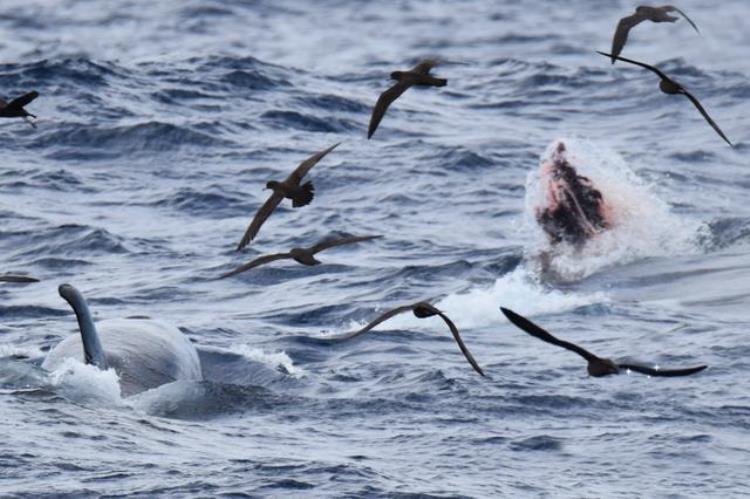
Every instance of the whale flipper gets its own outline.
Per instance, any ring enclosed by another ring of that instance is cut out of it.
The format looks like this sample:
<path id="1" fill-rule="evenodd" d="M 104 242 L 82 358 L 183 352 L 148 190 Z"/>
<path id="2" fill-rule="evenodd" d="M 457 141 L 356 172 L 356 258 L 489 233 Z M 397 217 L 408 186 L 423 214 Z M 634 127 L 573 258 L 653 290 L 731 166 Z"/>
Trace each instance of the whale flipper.
<path id="1" fill-rule="evenodd" d="M 74 310 L 79 326 L 84 352 L 85 364 L 92 364 L 103 370 L 108 369 L 108 362 L 98 334 L 85 299 L 82 295 L 76 288 L 69 284 L 61 284 L 58 289 L 60 296 L 68 302 Z"/>

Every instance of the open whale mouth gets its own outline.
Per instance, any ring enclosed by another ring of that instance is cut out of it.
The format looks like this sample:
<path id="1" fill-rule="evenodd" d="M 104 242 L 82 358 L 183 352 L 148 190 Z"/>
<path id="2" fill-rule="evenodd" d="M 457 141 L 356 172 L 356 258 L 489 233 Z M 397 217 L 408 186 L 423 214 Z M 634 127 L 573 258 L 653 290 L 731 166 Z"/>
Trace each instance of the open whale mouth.
<path id="1" fill-rule="evenodd" d="M 609 214 L 609 208 L 605 202 L 600 191 L 596 189 L 588 178 L 578 174 L 574 166 L 567 160 L 565 143 L 559 142 L 549 159 L 542 162 L 540 169 L 540 179 L 544 187 L 545 203 L 535 211 L 536 219 L 553 244 L 565 242 L 581 247 L 594 236 L 611 227 L 611 218 Z"/>

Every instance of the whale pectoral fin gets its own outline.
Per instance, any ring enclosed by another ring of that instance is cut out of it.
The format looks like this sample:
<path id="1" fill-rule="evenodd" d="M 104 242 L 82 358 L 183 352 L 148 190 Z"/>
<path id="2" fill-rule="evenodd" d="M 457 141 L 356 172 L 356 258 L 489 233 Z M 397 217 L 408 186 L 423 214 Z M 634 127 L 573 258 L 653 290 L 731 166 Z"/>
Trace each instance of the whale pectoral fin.
<path id="1" fill-rule="evenodd" d="M 82 294 L 74 287 L 68 284 L 62 284 L 58 289 L 60 296 L 68 302 L 73 309 L 77 319 L 80 331 L 83 346 L 85 363 L 94 365 L 103 370 L 108 369 L 108 362 L 86 301 Z"/>
<path id="2" fill-rule="evenodd" d="M 95 329 L 82 329 L 81 332 L 84 351 L 85 363 L 94 365 L 103 370 L 109 369 L 108 362 L 97 333 Z"/>

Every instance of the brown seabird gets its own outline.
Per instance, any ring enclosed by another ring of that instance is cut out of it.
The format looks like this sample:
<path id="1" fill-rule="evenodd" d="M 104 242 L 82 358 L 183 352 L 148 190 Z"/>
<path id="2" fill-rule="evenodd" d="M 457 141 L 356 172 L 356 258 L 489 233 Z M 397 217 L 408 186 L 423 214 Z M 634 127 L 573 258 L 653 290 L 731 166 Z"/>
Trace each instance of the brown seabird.
<path id="1" fill-rule="evenodd" d="M 439 63 L 435 60 L 425 60 L 410 70 L 408 71 L 396 71 L 391 73 L 391 79 L 397 80 L 396 84 L 381 94 L 374 108 L 372 113 L 368 131 L 368 140 L 373 135 L 389 106 L 402 94 L 409 88 L 414 85 L 421 86 L 432 86 L 441 87 L 447 85 L 447 79 L 437 78 L 429 74 L 430 70 Z"/>
<path id="2" fill-rule="evenodd" d="M 671 377 L 692 375 L 703 370 L 708 366 L 704 365 L 690 368 L 668 370 L 632 363 L 627 364 L 623 363 L 619 364 L 610 359 L 599 357 L 572 343 L 558 339 L 538 325 L 508 309 L 501 307 L 501 311 L 513 324 L 527 333 L 541 340 L 564 348 L 578 354 L 588 362 L 587 370 L 590 376 L 597 377 L 620 373 L 621 370 L 630 370 L 652 376 Z"/>
<path id="3" fill-rule="evenodd" d="M 624 17 L 619 21 L 613 38 L 612 47 L 612 65 L 621 52 L 627 40 L 630 29 L 644 21 L 648 20 L 656 23 L 669 22 L 673 23 L 677 21 L 679 17 L 670 16 L 667 12 L 677 12 L 685 18 L 698 33 L 699 31 L 694 22 L 681 10 L 671 5 L 667 5 L 659 7 L 641 6 L 636 8 L 636 12 L 629 16 Z"/>
<path id="4" fill-rule="evenodd" d="M 734 147 L 732 143 L 708 114 L 698 100 L 680 84 L 674 80 L 670 78 L 656 67 L 647 64 L 618 56 L 615 58 L 629 63 L 640 66 L 649 70 L 658 75 L 661 79 L 659 86 L 660 90 L 664 93 L 672 95 L 680 94 L 686 96 L 700 112 L 704 118 L 721 137 L 725 141 L 732 147 Z M 612 55 L 597 50 L 599 54 L 609 57 Z"/>
<path id="5" fill-rule="evenodd" d="M 474 370 L 481 375 L 486 376 L 464 343 L 455 324 L 442 312 L 432 305 L 426 302 L 418 302 L 413 304 L 397 307 L 384 313 L 361 329 L 357 331 L 346 333 L 339 335 L 322 338 L 323 341 L 330 342 L 336 342 L 353 338 L 364 334 L 383 322 L 399 314 L 411 311 L 418 318 L 425 318 L 437 315 L 446 323 L 461 351 Z"/>
<path id="6" fill-rule="evenodd" d="M 341 143 L 337 143 L 330 147 L 314 154 L 299 164 L 297 168 L 282 182 L 274 181 L 267 182 L 266 189 L 272 189 L 273 193 L 257 212 L 237 247 L 237 251 L 241 250 L 251 242 L 257 234 L 262 225 L 284 198 L 291 198 L 293 207 L 301 207 L 310 203 L 314 196 L 314 187 L 311 181 L 301 184 L 303 178 L 319 161 Z"/>
<path id="7" fill-rule="evenodd" d="M 21 283 L 35 283 L 40 280 L 30 276 L 14 274 L 2 274 L 0 277 L 0 282 Z"/>
<path id="8" fill-rule="evenodd" d="M 245 264 L 219 277 L 221 279 L 229 277 L 246 271 L 253 268 L 275 261 L 285 259 L 292 259 L 303 265 L 312 266 L 322 263 L 313 256 L 322 251 L 333 247 L 350 244 L 383 237 L 380 235 L 372 235 L 370 236 L 354 236 L 336 239 L 328 239 L 321 241 L 313 246 L 305 248 L 292 248 L 289 252 L 266 255 L 256 258 Z"/>
<path id="9" fill-rule="evenodd" d="M 26 111 L 23 107 L 27 105 L 40 95 L 37 91 L 32 91 L 8 102 L 0 98 L 0 117 L 10 118 L 21 117 L 34 128 L 36 128 L 36 124 L 28 118 L 31 117 L 36 118 L 36 116 Z"/>

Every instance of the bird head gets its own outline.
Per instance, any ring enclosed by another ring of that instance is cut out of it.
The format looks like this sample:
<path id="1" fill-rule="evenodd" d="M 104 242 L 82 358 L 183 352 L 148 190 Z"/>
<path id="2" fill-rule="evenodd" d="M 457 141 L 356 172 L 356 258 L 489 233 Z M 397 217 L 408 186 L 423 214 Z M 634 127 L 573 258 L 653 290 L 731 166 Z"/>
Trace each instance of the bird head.
<path id="1" fill-rule="evenodd" d="M 428 303 L 424 302 L 419 303 L 414 305 L 413 310 L 414 315 L 418 318 L 425 318 L 433 316 L 438 314 L 439 312 L 435 307 Z"/>
<path id="2" fill-rule="evenodd" d="M 609 359 L 603 358 L 597 358 L 597 359 L 590 361 L 587 368 L 588 374 L 594 377 L 599 377 L 613 374 L 617 374 L 619 372 L 619 368 L 616 363 Z"/>

